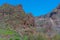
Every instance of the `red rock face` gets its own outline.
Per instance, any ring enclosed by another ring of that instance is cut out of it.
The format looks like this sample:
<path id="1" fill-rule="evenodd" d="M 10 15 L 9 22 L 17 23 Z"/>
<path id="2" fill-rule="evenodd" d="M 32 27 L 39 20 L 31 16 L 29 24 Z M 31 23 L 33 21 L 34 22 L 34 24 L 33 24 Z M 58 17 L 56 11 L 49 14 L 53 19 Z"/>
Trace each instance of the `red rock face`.
<path id="1" fill-rule="evenodd" d="M 3 16 L 4 22 L 5 23 L 7 24 L 5 25 L 10 25 L 10 28 L 17 31 L 17 32 L 21 32 L 18 30 L 24 29 L 31 28 L 29 27 L 34 27 L 34 16 L 33 18 L 32 14 L 27 15 L 29 14 L 25 14 L 25 13 L 21 5 L 16 6 L 6 5 L 7 4 L 3 5 L 5 8 L 1 7 L 4 9 L 0 9 L 1 11 L 0 10 L 1 17 L 0 15 L 1 18 L 0 19 L 1 21 Z M 31 31 L 32 31 L 32 30 L 31 29 Z"/>

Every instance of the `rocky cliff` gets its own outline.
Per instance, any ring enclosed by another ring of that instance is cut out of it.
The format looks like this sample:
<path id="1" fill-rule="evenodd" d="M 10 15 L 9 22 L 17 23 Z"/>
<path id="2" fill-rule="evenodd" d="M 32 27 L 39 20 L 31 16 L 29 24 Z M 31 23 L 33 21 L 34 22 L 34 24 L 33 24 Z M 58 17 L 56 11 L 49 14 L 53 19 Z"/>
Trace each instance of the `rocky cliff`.
<path id="1" fill-rule="evenodd" d="M 48 14 L 46 14 L 46 15 L 35 18 L 35 22 L 37 27 L 44 28 L 47 30 L 45 31 L 44 29 L 45 33 L 47 31 L 52 31 L 52 30 L 58 33 L 60 33 L 60 4 L 58 7 Z M 40 31 L 41 31 L 41 30 L 40 29 Z"/>
<path id="2" fill-rule="evenodd" d="M 3 29 L 9 29 L 14 30 L 20 33 L 21 33 L 20 30 L 22 30 L 26 29 L 26 30 L 31 27 L 34 27 L 34 18 L 31 13 L 27 14 L 24 12 L 22 5 L 13 6 L 8 4 L 3 4 L 5 5 L 0 6 L 0 28 Z"/>

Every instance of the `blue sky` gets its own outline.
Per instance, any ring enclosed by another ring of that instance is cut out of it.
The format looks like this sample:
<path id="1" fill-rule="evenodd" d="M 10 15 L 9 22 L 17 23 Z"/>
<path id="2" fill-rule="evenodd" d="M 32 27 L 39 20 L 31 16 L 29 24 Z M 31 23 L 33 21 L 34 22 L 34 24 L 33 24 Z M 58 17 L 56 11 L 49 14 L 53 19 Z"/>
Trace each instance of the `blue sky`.
<path id="1" fill-rule="evenodd" d="M 0 5 L 1 5 L 5 3 L 12 4 L 10 5 L 15 5 L 22 4 L 24 11 L 27 13 L 31 12 L 34 16 L 37 16 L 44 15 L 50 12 L 55 8 L 57 7 L 60 2 L 60 0 L 0 0 Z"/>

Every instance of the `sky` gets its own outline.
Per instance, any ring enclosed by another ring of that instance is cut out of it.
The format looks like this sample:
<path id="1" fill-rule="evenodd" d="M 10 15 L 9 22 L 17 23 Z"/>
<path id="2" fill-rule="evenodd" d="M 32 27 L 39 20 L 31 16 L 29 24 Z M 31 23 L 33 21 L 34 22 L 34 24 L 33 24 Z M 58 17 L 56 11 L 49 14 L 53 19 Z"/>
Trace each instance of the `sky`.
<path id="1" fill-rule="evenodd" d="M 39 16 L 44 15 L 50 12 L 54 9 L 60 4 L 60 0 L 0 0 L 0 6 L 4 4 L 5 3 L 13 5 L 16 5 L 14 6 L 21 4 L 22 5 L 25 12 L 28 13 L 32 13 L 33 16 Z"/>

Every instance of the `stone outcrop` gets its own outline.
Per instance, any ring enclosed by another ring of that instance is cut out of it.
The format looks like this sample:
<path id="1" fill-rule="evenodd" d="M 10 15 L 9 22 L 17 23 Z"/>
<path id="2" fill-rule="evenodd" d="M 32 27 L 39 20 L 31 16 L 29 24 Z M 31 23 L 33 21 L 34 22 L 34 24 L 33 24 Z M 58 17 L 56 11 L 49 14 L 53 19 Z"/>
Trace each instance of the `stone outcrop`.
<path id="1" fill-rule="evenodd" d="M 60 5 L 55 9 L 51 12 L 45 15 L 39 17 L 35 17 L 31 14 L 33 13 L 26 14 L 24 10 L 23 9 L 22 5 L 13 6 L 8 4 L 3 4 L 5 5 L 0 6 L 0 29 L 7 29 L 14 30 L 20 34 L 21 34 L 21 36 L 25 34 L 35 33 L 39 32 L 46 33 L 49 37 L 53 37 L 56 33 L 60 33 Z"/>
<path id="2" fill-rule="evenodd" d="M 58 33 L 60 33 L 60 4 L 58 7 L 48 14 L 45 15 L 41 17 L 42 16 L 35 18 L 35 22 L 37 27 L 45 28 L 47 30 L 45 31 L 44 29 L 45 33 L 47 31 L 52 31 L 53 30 Z M 41 31 L 41 30 L 40 29 L 40 31 Z"/>
<path id="3" fill-rule="evenodd" d="M 34 18 L 31 13 L 27 14 L 24 12 L 22 5 L 13 6 L 8 4 L 3 4 L 5 5 L 0 6 L 0 28 L 4 29 L 2 28 L 6 29 L 8 29 L 9 28 L 17 31 L 18 33 L 19 31 L 19 30 L 28 28 L 33 27 L 34 27 Z M 1 25 L 2 24 L 4 25 Z M 2 26 L 3 26 L 4 27 L 2 27 Z"/>

